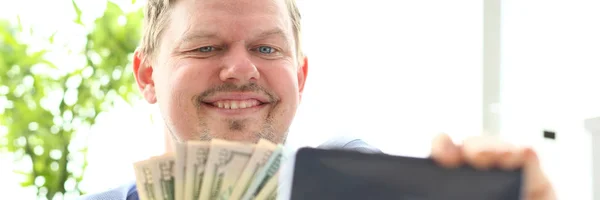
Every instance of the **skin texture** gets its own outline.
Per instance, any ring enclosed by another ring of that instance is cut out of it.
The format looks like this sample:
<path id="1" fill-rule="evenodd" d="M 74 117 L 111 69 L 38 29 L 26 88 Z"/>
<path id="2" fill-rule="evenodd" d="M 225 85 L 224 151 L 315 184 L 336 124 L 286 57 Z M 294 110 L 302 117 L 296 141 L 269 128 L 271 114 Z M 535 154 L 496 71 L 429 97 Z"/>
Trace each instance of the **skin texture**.
<path id="1" fill-rule="evenodd" d="M 146 100 L 152 104 L 158 104 L 165 123 L 167 140 L 183 141 L 190 140 L 206 140 L 214 138 L 251 142 L 256 142 L 261 137 L 279 143 L 284 141 L 301 98 L 308 70 L 307 58 L 297 56 L 295 40 L 287 9 L 283 0 L 179 0 L 171 12 L 169 25 L 160 39 L 160 44 L 152 55 L 145 55 L 140 51 L 136 51 L 134 59 L 134 71 L 139 88 Z M 447 135 L 441 134 L 433 140 L 431 157 L 443 167 L 455 167 L 462 164 L 467 164 L 483 170 L 492 167 L 512 168 L 525 167 L 525 200 L 547 200 L 556 199 L 551 185 L 541 169 L 536 153 L 530 148 L 514 146 L 493 137 L 476 137 L 465 140 L 461 145 L 454 144 Z M 260 107 L 230 112 L 210 105 L 216 100 L 246 100 L 256 102 L 258 98 L 263 103 Z M 169 146 L 167 151 L 173 150 Z"/>

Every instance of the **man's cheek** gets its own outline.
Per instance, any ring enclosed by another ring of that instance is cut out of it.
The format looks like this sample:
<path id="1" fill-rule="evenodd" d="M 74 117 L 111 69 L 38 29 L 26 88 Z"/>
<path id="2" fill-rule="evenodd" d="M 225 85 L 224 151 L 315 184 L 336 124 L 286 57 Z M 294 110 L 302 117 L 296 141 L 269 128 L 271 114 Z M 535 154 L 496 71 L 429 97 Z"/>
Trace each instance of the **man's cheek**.
<path id="1" fill-rule="evenodd" d="M 193 77 L 191 77 L 189 73 L 185 73 L 184 71 L 180 71 L 177 73 L 173 74 L 171 82 L 171 89 L 170 87 L 171 92 L 175 95 L 177 95 L 181 98 L 183 98 L 183 96 L 192 96 L 196 94 L 195 88 L 199 87 L 198 86 L 198 82 L 197 84 Z"/>
<path id="2" fill-rule="evenodd" d="M 279 80 L 276 80 L 278 84 L 274 85 L 275 88 L 272 88 L 276 91 L 278 91 L 278 95 L 281 99 L 282 101 L 286 101 L 286 103 L 291 104 L 295 103 L 298 101 L 299 95 L 299 91 L 297 82 L 293 79 L 291 78 L 294 78 L 290 76 L 286 75 L 282 76 L 281 75 Z"/>

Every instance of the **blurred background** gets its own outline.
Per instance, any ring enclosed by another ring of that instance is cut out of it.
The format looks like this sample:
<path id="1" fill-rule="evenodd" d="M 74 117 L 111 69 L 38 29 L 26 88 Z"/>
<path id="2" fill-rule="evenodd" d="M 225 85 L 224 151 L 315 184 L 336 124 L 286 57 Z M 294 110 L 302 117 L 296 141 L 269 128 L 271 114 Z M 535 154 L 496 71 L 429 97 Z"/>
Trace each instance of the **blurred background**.
<path id="1" fill-rule="evenodd" d="M 358 137 L 390 154 L 420 157 L 428 156 L 432 136 L 441 132 L 449 133 L 456 141 L 472 136 L 484 134 L 494 135 L 515 143 L 532 146 L 538 150 L 545 169 L 555 185 L 560 199 L 592 200 L 592 135 L 584 127 L 584 120 L 600 116 L 600 4 L 600 0 L 463 0 L 457 1 L 435 0 L 410 1 L 406 0 L 298 0 L 303 19 L 303 42 L 310 61 L 310 70 L 302 104 L 290 132 L 288 145 L 296 147 L 318 145 L 331 137 L 342 136 Z M 132 162 L 164 152 L 161 118 L 156 107 L 142 100 L 134 83 L 131 65 L 132 53 L 138 45 L 141 33 L 143 1 L 129 0 L 21 0 L 0 1 L 0 195 L 15 199 L 71 199 L 82 194 L 98 192 L 115 187 L 134 179 Z"/>

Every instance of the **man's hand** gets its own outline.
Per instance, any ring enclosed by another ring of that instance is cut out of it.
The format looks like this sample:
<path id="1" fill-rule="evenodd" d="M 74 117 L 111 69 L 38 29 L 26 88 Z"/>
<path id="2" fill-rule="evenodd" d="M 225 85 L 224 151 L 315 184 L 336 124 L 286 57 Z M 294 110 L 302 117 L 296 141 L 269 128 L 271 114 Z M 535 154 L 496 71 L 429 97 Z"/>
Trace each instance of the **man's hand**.
<path id="1" fill-rule="evenodd" d="M 455 167 L 463 164 L 467 164 L 476 168 L 484 170 L 493 167 L 498 167 L 504 169 L 513 169 L 519 167 L 523 167 L 524 173 L 524 196 L 525 200 L 555 200 L 556 198 L 553 188 L 549 180 L 542 170 L 537 155 L 531 148 L 523 147 L 518 147 L 493 137 L 480 136 L 467 139 L 460 145 L 455 145 L 448 135 L 442 134 L 433 139 L 431 156 L 436 162 L 445 167 Z"/>

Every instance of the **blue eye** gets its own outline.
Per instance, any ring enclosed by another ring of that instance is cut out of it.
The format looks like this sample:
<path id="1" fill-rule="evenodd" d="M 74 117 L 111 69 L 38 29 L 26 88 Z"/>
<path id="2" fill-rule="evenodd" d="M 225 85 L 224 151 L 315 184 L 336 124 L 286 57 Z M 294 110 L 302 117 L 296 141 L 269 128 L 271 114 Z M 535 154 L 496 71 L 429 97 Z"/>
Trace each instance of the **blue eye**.
<path id="1" fill-rule="evenodd" d="M 210 52 L 215 50 L 215 48 L 211 46 L 206 46 L 205 47 L 201 47 L 197 50 L 199 51 L 202 52 Z"/>
<path id="2" fill-rule="evenodd" d="M 258 52 L 265 54 L 271 54 L 275 52 L 275 49 L 271 47 L 267 46 L 261 46 L 259 47 L 258 48 Z"/>

